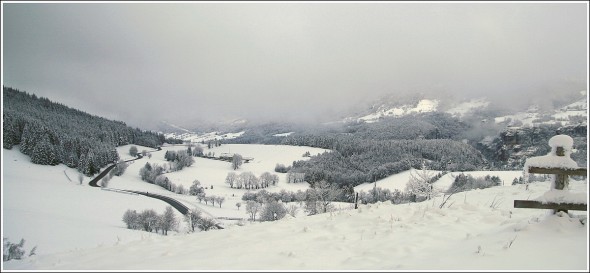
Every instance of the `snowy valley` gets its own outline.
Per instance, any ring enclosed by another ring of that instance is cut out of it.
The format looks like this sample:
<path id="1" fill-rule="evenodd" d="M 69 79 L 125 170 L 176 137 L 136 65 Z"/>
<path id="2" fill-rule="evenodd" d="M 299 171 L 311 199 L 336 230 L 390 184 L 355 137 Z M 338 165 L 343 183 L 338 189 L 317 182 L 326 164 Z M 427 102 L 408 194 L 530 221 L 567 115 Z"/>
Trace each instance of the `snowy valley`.
<path id="1" fill-rule="evenodd" d="M 197 207 L 213 217 L 247 217 L 244 207 L 240 211 L 235 205 L 244 190 L 232 189 L 223 181 L 226 173 L 232 171 L 229 163 L 197 158 L 194 165 L 181 171 L 168 174 L 172 181 L 188 186 L 192 180 L 198 179 L 208 185 L 208 191 L 227 198 L 220 208 L 198 202 L 195 197 L 173 194 L 160 187 L 140 180 L 137 171 L 148 160 L 162 161 L 164 150 L 180 149 L 173 146 L 152 153 L 151 159 L 143 158 L 130 165 L 123 176 L 113 178 L 107 189 L 94 188 L 68 180 L 76 173 L 63 165 L 52 167 L 31 164 L 28 157 L 15 150 L 4 150 L 3 199 L 4 236 L 14 240 L 26 238 L 25 250 L 37 245 L 37 255 L 2 263 L 5 270 L 48 270 L 366 270 L 580 270 L 587 267 L 588 241 L 587 214 L 573 211 L 569 214 L 552 215 L 548 210 L 515 209 L 512 205 L 514 199 L 533 199 L 549 191 L 550 182 L 511 185 L 510 181 L 523 173 L 481 172 L 473 175 L 499 175 L 506 183 L 502 186 L 457 193 L 441 207 L 443 195 L 428 201 L 395 205 L 389 202 L 361 205 L 355 210 L 351 204 L 341 203 L 329 212 L 307 217 L 302 213 L 272 222 L 226 221 L 224 230 L 190 233 L 182 221 L 177 231 L 168 236 L 126 228 L 121 218 L 126 209 L 154 209 L 161 213 L 167 204 L 144 196 L 126 194 L 107 190 L 111 188 L 143 190 L 174 197 L 191 207 Z M 254 156 L 254 161 L 243 165 L 243 171 L 271 171 L 274 164 L 299 158 L 304 151 L 323 152 L 314 148 L 278 146 L 228 145 L 216 147 L 217 151 L 230 150 Z M 403 173 L 378 182 L 379 187 L 395 187 L 408 181 L 408 173 Z M 269 191 L 305 189 L 305 184 L 287 184 L 283 175 L 277 186 L 270 186 Z M 571 191 L 586 194 L 588 185 L 585 181 L 571 181 Z M 449 186 L 444 177 L 434 184 L 443 188 Z M 127 157 L 127 147 L 119 147 L 121 157 Z"/>

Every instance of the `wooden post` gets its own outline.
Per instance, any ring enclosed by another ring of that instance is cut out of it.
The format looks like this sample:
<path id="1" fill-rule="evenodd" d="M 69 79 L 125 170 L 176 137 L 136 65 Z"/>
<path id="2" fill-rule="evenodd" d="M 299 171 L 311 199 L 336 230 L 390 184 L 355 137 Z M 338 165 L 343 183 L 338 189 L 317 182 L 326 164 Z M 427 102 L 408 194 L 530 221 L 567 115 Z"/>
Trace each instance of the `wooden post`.
<path id="1" fill-rule="evenodd" d="M 568 186 L 569 182 L 568 175 L 566 174 L 555 174 L 555 184 L 554 188 L 560 190 L 566 189 Z M 556 146 L 556 155 L 560 157 L 561 157 L 565 156 L 564 147 L 562 147 L 558 146 L 557 148 Z"/>
<path id="2" fill-rule="evenodd" d="M 358 195 L 359 195 L 358 191 L 355 195 L 355 209 L 358 209 Z"/>
<path id="3" fill-rule="evenodd" d="M 553 184 L 554 189 L 559 190 L 568 190 L 569 178 L 570 175 L 587 176 L 587 168 L 565 168 L 545 166 L 543 163 L 542 166 L 528 166 L 528 173 L 549 174 L 553 174 L 554 183 Z M 523 200 L 514 200 L 514 208 L 527 208 L 548 209 L 552 209 L 554 214 L 561 211 L 568 213 L 568 210 L 586 210 L 587 204 L 558 203 Z M 552 152 L 549 154 L 560 157 L 565 157 L 566 155 L 565 151 L 571 149 L 572 147 L 557 146 L 556 141 L 552 141 L 554 138 L 558 137 L 562 138 L 560 142 L 568 146 L 573 144 L 573 139 L 569 138 L 569 141 L 562 136 L 555 136 L 549 140 L 549 145 L 552 146 Z"/>

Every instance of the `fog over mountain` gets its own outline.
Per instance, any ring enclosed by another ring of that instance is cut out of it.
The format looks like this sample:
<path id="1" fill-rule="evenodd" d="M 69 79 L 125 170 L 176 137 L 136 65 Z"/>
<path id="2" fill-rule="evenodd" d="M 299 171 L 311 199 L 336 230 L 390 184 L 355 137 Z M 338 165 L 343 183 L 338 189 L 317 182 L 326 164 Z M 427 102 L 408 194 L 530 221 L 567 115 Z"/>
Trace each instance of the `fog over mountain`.
<path id="1" fill-rule="evenodd" d="M 3 3 L 3 85 L 26 91 L 100 116 L 123 121 L 132 126 L 153 129 L 161 119 L 187 128 L 196 122 L 242 119 L 261 121 L 323 122 L 340 118 L 343 112 L 388 94 L 406 95 L 416 93 L 457 98 L 487 97 L 509 106 L 574 94 L 587 89 L 588 61 L 588 6 L 587 2 L 551 3 L 398 3 L 394 2 L 296 3 L 167 3 Z"/>

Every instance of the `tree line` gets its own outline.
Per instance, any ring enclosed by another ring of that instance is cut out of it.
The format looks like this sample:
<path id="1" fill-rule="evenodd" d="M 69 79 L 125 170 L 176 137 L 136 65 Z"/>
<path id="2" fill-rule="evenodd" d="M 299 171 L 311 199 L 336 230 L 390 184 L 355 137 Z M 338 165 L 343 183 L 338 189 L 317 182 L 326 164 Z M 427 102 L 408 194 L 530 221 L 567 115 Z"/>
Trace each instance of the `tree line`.
<path id="1" fill-rule="evenodd" d="M 73 168 L 77 168 L 80 172 L 90 176 L 98 172 L 102 167 L 117 161 L 119 157 L 115 148 L 122 145 L 135 144 L 154 148 L 167 141 L 164 135 L 149 131 L 144 131 L 137 128 L 132 128 L 120 121 L 115 121 L 92 115 L 82 111 L 71 108 L 59 103 L 53 102 L 45 98 L 3 86 L 3 148 L 10 149 L 17 144 L 22 153 L 30 156 L 33 163 L 44 165 L 56 165 L 61 163 Z"/>
<path id="2" fill-rule="evenodd" d="M 426 168 L 451 171 L 469 171 L 479 169 L 486 165 L 486 161 L 480 152 L 469 145 L 461 142 L 447 139 L 390 140 L 366 140 L 349 137 L 343 137 L 334 141 L 332 145 L 333 151 L 313 156 L 308 160 L 294 161 L 290 171 L 300 173 L 305 173 L 305 181 L 312 183 L 323 180 L 343 186 L 353 187 L 363 183 L 375 181 L 412 168 L 418 168 L 426 161 Z M 312 135 L 306 138 L 316 139 Z"/>
<path id="3" fill-rule="evenodd" d="M 163 214 L 159 214 L 152 209 L 145 210 L 139 213 L 134 210 L 127 210 L 124 214 L 122 220 L 126 225 L 128 229 L 140 229 L 149 232 L 154 232 L 158 233 L 160 231 L 163 235 L 167 235 L 169 230 L 176 230 L 178 227 L 178 221 L 171 206 L 167 206 Z"/>

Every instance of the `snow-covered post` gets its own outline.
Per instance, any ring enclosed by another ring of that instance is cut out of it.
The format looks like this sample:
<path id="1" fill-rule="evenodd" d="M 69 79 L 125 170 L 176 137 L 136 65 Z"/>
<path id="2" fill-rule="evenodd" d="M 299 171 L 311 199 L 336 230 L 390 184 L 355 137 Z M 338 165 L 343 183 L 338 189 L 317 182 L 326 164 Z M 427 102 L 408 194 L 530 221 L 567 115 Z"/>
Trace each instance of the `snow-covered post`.
<path id="1" fill-rule="evenodd" d="M 556 135 L 549 140 L 549 146 L 551 146 L 551 152 L 544 156 L 533 157 L 526 160 L 525 165 L 525 177 L 528 181 L 528 173 L 549 174 L 553 174 L 554 177 L 552 181 L 551 190 L 544 195 L 542 199 L 537 201 L 521 200 L 515 200 L 514 207 L 521 208 L 539 208 L 543 209 L 552 208 L 555 213 L 559 211 L 567 212 L 568 209 L 577 210 L 586 210 L 586 205 L 576 200 L 571 200 L 577 198 L 566 198 L 568 194 L 569 175 L 587 176 L 587 169 L 578 167 L 577 163 L 569 157 L 573 147 L 573 139 L 566 135 Z"/>
<path id="2" fill-rule="evenodd" d="M 551 138 L 549 144 L 552 148 L 551 152 L 552 156 L 565 157 L 565 151 L 567 147 L 568 153 L 567 159 L 571 157 L 569 155 L 573 145 L 573 140 L 571 137 L 564 135 L 559 135 Z M 567 189 L 569 183 L 568 174 L 554 174 L 554 181 L 553 188 L 560 190 Z M 577 167 L 577 164 L 574 165 Z"/>
<path id="3" fill-rule="evenodd" d="M 573 139 L 566 135 L 556 135 L 549 140 L 549 146 L 551 147 L 551 151 L 547 155 L 543 156 L 529 158 L 525 163 L 525 173 L 554 174 L 554 177 L 551 188 L 559 190 L 563 190 L 568 188 L 569 181 L 568 176 L 576 174 L 571 171 L 578 169 L 578 166 L 576 162 L 570 158 L 571 151 L 573 147 Z"/>

